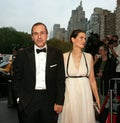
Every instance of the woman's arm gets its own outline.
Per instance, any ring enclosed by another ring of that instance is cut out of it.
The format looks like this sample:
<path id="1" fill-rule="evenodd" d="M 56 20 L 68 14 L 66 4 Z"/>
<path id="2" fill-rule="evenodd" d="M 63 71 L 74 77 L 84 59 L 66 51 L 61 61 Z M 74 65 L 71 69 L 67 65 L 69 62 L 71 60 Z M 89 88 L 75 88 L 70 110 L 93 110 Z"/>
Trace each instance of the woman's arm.
<path id="1" fill-rule="evenodd" d="M 91 67 L 90 71 L 91 69 L 89 78 L 92 91 L 96 100 L 96 104 L 97 102 L 99 109 L 100 107 L 100 101 L 98 93 L 98 90 L 95 77 L 94 72 L 94 68 L 93 67 L 94 63 L 93 62 L 93 58 L 91 61 Z"/>

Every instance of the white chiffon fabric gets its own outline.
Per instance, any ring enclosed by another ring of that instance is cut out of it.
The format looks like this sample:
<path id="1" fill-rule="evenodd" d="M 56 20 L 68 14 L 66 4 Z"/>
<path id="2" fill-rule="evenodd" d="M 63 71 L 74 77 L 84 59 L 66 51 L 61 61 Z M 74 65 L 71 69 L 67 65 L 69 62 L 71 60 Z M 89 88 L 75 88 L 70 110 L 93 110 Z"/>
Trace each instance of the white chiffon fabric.
<path id="1" fill-rule="evenodd" d="M 58 119 L 58 123 L 95 123 L 95 117 L 93 105 L 93 99 L 92 92 L 90 86 L 89 79 L 87 77 L 75 78 L 68 78 L 70 77 L 66 78 L 66 84 L 65 99 L 62 113 L 59 114 Z M 85 76 L 87 72 L 87 70 L 85 60 L 83 54 L 82 55 L 80 62 L 79 68 L 76 68 L 74 62 L 73 58 L 71 53 L 69 61 L 68 72 L 70 76 L 80 76 L 78 75 Z M 89 75 L 91 67 L 91 60 L 92 56 L 90 54 L 86 53 L 84 53 L 87 61 L 88 69 L 88 75 Z M 65 70 L 66 72 L 66 68 L 68 56 L 69 53 L 68 52 L 64 54 L 64 58 Z M 67 77 L 67 74 L 66 75 Z"/>

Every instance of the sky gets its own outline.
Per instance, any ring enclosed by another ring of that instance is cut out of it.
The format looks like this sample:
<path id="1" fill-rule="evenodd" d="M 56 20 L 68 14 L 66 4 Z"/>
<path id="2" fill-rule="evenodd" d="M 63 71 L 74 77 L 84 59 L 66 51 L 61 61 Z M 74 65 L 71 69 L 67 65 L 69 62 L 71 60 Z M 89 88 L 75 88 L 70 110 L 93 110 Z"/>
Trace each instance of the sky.
<path id="1" fill-rule="evenodd" d="M 19 31 L 30 33 L 32 25 L 37 22 L 43 22 L 47 27 L 49 32 L 50 31 L 51 31 L 53 27 L 54 24 L 60 24 L 60 27 L 63 28 L 67 29 L 68 23 L 68 22 L 70 19 L 72 10 L 75 10 L 80 4 L 80 2 L 81 0 L 2 0 L 0 3 L 0 28 L 5 27 L 12 27 Z M 116 6 L 116 1 L 118 0 L 82 0 L 83 11 L 84 9 L 85 13 L 85 17 L 89 19 L 91 14 L 92 14 L 95 7 L 99 7 L 105 9 L 107 9 L 113 12 L 115 10 Z"/>

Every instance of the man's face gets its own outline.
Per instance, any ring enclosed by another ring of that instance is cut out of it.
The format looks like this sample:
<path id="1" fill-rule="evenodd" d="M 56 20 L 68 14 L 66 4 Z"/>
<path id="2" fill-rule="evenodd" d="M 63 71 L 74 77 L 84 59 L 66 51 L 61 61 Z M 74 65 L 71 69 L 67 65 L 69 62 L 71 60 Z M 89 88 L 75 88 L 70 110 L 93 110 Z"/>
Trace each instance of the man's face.
<path id="1" fill-rule="evenodd" d="M 38 25 L 34 26 L 32 33 L 32 39 L 37 46 L 41 48 L 42 46 L 43 48 L 46 43 L 48 36 L 48 35 L 44 26 L 42 25 Z"/>

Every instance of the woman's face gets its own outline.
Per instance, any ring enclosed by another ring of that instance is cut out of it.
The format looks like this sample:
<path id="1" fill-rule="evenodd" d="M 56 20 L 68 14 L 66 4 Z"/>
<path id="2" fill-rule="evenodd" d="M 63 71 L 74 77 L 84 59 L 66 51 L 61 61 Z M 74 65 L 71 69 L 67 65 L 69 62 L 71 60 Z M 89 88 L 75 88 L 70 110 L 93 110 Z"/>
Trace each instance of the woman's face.
<path id="1" fill-rule="evenodd" d="M 81 48 L 79 49 L 83 49 L 85 47 L 86 41 L 86 34 L 82 32 L 78 34 L 76 38 L 74 38 L 72 37 L 73 46 L 76 47 Z"/>

